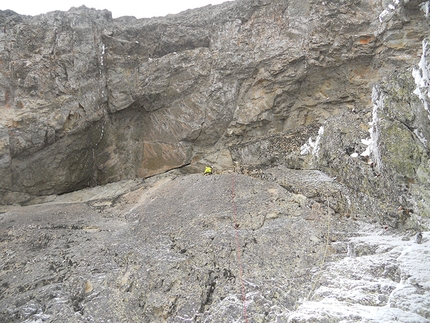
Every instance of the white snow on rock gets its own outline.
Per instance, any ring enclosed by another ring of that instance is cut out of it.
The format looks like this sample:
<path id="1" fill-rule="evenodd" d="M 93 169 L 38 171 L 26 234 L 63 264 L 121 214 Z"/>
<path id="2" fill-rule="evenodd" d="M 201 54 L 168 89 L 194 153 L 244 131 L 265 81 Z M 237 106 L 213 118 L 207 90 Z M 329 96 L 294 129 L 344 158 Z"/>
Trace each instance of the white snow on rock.
<path id="1" fill-rule="evenodd" d="M 426 18 L 429 18 L 430 8 L 430 1 L 422 2 L 420 6 L 422 11 L 424 11 Z"/>
<path id="2" fill-rule="evenodd" d="M 320 149 L 320 143 L 321 137 L 324 133 L 324 126 L 321 126 L 318 132 L 318 134 L 316 138 L 311 137 L 309 138 L 307 143 L 303 144 L 300 148 L 300 154 L 302 155 L 306 155 L 310 153 L 317 157 Z"/>
<path id="3" fill-rule="evenodd" d="M 414 68 L 412 72 L 412 76 L 413 76 L 417 87 L 416 88 L 413 93 L 419 97 L 423 104 L 425 109 L 429 114 L 428 116 L 430 120 L 430 111 L 428 102 L 426 98 L 430 98 L 430 93 L 429 89 L 430 81 L 429 75 L 430 75 L 430 65 L 427 60 L 428 43 L 427 40 L 423 40 L 422 45 L 422 55 L 419 63 L 418 68 Z"/>
<path id="4" fill-rule="evenodd" d="M 379 120 L 378 115 L 378 111 L 383 108 L 383 94 L 381 90 L 380 90 L 378 86 L 374 86 L 372 93 L 373 110 L 372 113 L 372 122 L 370 122 L 371 127 L 369 130 L 370 138 L 362 139 L 361 142 L 367 146 L 366 150 L 362 153 L 360 155 L 364 157 L 368 157 L 372 156 L 372 157 L 376 164 L 375 166 L 378 171 L 381 171 L 382 167 L 382 162 L 380 157 L 380 153 L 378 143 L 379 135 L 378 122 Z"/>
<path id="5" fill-rule="evenodd" d="M 388 4 L 388 5 L 379 15 L 379 21 L 382 22 L 388 18 L 388 20 L 391 16 L 391 13 L 395 10 L 400 3 L 400 0 L 394 0 L 392 3 Z"/>
<path id="6" fill-rule="evenodd" d="M 106 50 L 105 44 L 102 44 L 102 50 L 100 58 L 100 66 L 102 67 L 104 66 L 104 62 L 105 48 Z M 102 73 L 102 71 L 100 67 L 100 76 Z"/>
<path id="7" fill-rule="evenodd" d="M 388 4 L 386 8 L 379 14 L 378 18 L 381 23 L 385 21 L 389 21 L 393 14 L 393 13 L 398 7 L 402 6 L 406 3 L 410 1 L 408 0 L 402 0 L 404 1 L 397 0 L 393 0 L 392 2 Z M 430 8 L 430 1 L 425 1 L 421 3 L 420 4 L 420 9 L 424 12 L 426 17 L 429 18 Z"/>
<path id="8" fill-rule="evenodd" d="M 400 322 L 421 323 L 430 322 L 430 232 L 424 232 L 422 244 L 416 243 L 414 238 L 405 240 L 400 236 L 383 232 L 363 233 L 362 236 L 351 238 L 348 246 L 355 251 L 349 252 L 348 256 L 339 261 L 326 264 L 320 279 L 321 285 L 311 296 L 309 300 L 303 302 L 296 311 L 289 316 L 288 322 L 379 322 Z"/>
<path id="9" fill-rule="evenodd" d="M 361 139 L 361 141 L 363 144 L 368 146 L 369 145 L 372 143 L 372 140 L 368 138 L 366 139 Z"/>
<path id="10" fill-rule="evenodd" d="M 423 136 L 422 132 L 417 129 L 415 129 L 414 132 L 417 137 L 424 146 L 427 147 L 427 139 Z"/>

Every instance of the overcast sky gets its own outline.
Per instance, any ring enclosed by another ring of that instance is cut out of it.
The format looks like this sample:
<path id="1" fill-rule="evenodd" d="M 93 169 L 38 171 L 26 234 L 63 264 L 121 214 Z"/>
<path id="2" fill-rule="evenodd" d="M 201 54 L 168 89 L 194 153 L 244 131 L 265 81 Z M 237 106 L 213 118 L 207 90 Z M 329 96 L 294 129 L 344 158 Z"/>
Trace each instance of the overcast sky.
<path id="1" fill-rule="evenodd" d="M 204 6 L 211 4 L 213 5 L 222 3 L 229 0 L 102 0 L 60 0 L 56 1 L 50 0 L 11 0 L 7 1 L 1 0 L 0 6 L 0 10 L 10 9 L 20 14 L 27 15 L 36 15 L 57 10 L 66 11 L 73 7 L 77 7 L 84 5 L 89 8 L 104 9 L 111 11 L 114 18 L 126 15 L 130 15 L 139 18 L 159 16 L 164 16 L 171 13 L 178 13 L 185 10 Z"/>

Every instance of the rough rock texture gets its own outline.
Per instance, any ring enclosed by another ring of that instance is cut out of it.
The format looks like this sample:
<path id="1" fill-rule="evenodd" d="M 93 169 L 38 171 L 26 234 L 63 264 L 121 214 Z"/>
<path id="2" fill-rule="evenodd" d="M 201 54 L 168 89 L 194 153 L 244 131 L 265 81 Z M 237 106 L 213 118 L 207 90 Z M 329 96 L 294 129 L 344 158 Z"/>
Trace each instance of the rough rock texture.
<path id="1" fill-rule="evenodd" d="M 0 10 L 0 202 L 3 206 L 0 215 L 0 321 L 11 322 L 243 322 L 242 281 L 250 322 L 391 322 L 429 322 L 428 250 L 430 205 L 429 0 L 341 0 L 331 1 L 239 0 L 159 18 L 137 20 L 132 17 L 112 18 L 110 13 L 83 7 L 31 17 Z M 208 164 L 215 165 L 216 176 L 206 177 L 195 174 Z M 412 236 L 423 230 L 422 244 L 415 243 Z M 236 186 L 235 199 L 231 200 L 232 188 Z M 237 227 L 233 215 L 237 208 Z"/>
<path id="2" fill-rule="evenodd" d="M 416 244 L 409 233 L 400 234 L 376 224 L 366 224 L 359 219 L 336 214 L 335 194 L 339 194 L 340 185 L 318 171 L 308 171 L 301 177 L 303 184 L 293 183 L 302 193 L 294 193 L 274 182 L 237 174 L 205 176 L 169 174 L 140 183 L 130 182 L 63 195 L 50 203 L 23 207 L 9 206 L 0 215 L 0 292 L 0 321 L 8 322 L 246 322 L 243 312 L 242 283 L 248 322 L 390 322 L 397 319 L 402 322 L 429 322 L 429 236 L 427 231 L 420 245 Z M 273 174 L 281 169 L 269 170 Z"/>
<path id="3" fill-rule="evenodd" d="M 428 71 L 426 38 L 429 32 L 427 3 L 420 1 L 398 1 L 342 0 L 326 2 L 316 1 L 238 0 L 165 17 L 139 20 L 132 17 L 113 19 L 108 11 L 97 11 L 83 7 L 31 17 L 4 10 L 0 14 L 0 94 L 1 112 L 0 145 L 1 203 L 25 202 L 36 196 L 63 193 L 94 185 L 152 175 L 187 165 L 191 171 L 199 169 L 201 163 L 211 162 L 222 168 L 232 167 L 232 161 L 260 166 L 283 165 L 292 168 L 317 168 L 339 178 L 351 188 L 364 181 L 368 186 L 362 192 L 391 202 L 403 194 L 400 185 L 418 185 L 414 190 L 428 202 L 428 152 L 429 128 L 427 94 Z M 373 164 L 383 180 L 374 181 L 366 163 L 348 158 L 352 152 L 362 153 L 366 148 L 360 140 L 369 136 L 367 123 L 373 120 L 381 120 L 374 128 L 376 132 L 373 153 L 381 157 Z M 318 134 L 318 128 L 324 124 L 325 133 L 310 158 L 301 147 Z M 423 208 L 418 202 L 408 201 L 408 207 Z"/>

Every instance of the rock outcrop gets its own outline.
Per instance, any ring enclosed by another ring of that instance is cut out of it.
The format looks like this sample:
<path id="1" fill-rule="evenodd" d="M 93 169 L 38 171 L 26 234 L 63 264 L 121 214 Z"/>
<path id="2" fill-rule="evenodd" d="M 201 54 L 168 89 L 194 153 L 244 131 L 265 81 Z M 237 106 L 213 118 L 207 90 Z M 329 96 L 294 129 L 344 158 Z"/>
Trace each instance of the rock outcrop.
<path id="1" fill-rule="evenodd" d="M 332 1 L 238 0 L 159 18 L 139 19 L 128 17 L 112 19 L 110 12 L 83 7 L 31 17 L 0 10 L 0 205 L 0 322 L 187 322 L 240 322 L 249 311 L 250 322 L 360 322 L 429 322 L 428 252 L 430 216 L 429 1 L 405 0 L 340 0 Z M 197 174 L 208 164 L 214 165 L 217 175 L 205 177 Z M 423 238 L 415 243 L 412 236 L 422 231 Z"/>
<path id="2" fill-rule="evenodd" d="M 428 32 L 428 4 L 421 1 L 361 1 L 301 2 L 266 0 L 239 0 L 159 18 L 137 20 L 131 16 L 113 19 L 108 11 L 99 11 L 83 7 L 31 17 L 8 11 L 1 11 L 0 86 L 1 120 L 0 136 L 1 203 L 22 203 L 36 196 L 64 193 L 85 187 L 132 178 L 143 178 L 189 164 L 190 172 L 204 162 L 216 163 L 220 168 L 232 167 L 232 161 L 255 166 L 283 165 L 297 169 L 318 168 L 338 177 L 341 181 L 354 187 L 359 183 L 369 183 L 362 193 L 397 197 L 402 194 L 398 186 L 419 183 L 415 190 L 427 198 L 428 145 L 429 135 L 427 38 Z M 360 140 L 370 137 L 368 130 L 370 121 L 374 121 L 370 154 L 372 170 L 360 160 L 348 156 L 367 150 Z M 317 137 L 321 125 L 325 131 L 308 157 L 308 138 Z M 374 184 L 373 172 L 381 175 L 383 184 Z M 386 195 L 385 188 L 395 190 Z"/>
<path id="3" fill-rule="evenodd" d="M 263 179 L 237 174 L 203 176 L 199 174 L 187 175 L 169 173 L 140 182 L 122 182 L 62 195 L 50 203 L 22 207 L 10 206 L 4 208 L 0 220 L 0 321 L 5 322 L 214 322 L 393 322 L 430 322 L 429 301 L 430 232 L 424 232 L 420 245 L 414 241 L 415 231 L 401 232 L 361 218 L 356 213 L 341 215 L 335 211 L 341 209 L 341 194 L 347 194 L 347 189 L 319 171 L 291 171 L 276 166 L 260 175 Z"/>

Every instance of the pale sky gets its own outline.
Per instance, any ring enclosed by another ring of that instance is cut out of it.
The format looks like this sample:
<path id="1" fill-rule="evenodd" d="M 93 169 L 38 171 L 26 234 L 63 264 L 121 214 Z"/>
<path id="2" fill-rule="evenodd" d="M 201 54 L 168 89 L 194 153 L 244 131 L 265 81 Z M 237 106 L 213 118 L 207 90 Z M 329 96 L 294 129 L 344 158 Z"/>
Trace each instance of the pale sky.
<path id="1" fill-rule="evenodd" d="M 8 1 L 1 1 L 0 10 L 5 10 L 9 9 L 23 15 L 36 15 L 57 10 L 66 11 L 73 7 L 79 7 L 83 5 L 90 8 L 102 9 L 106 9 L 112 12 L 113 18 L 127 15 L 139 18 L 147 18 L 157 16 L 164 16 L 171 13 L 174 14 L 186 10 L 205 6 L 209 4 L 216 5 L 229 0 L 102 0 L 60 0 L 56 1 L 50 0 L 10 0 Z"/>

